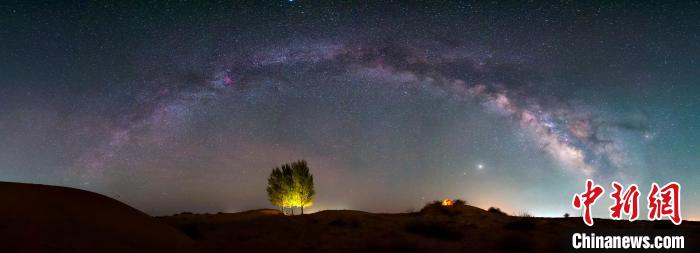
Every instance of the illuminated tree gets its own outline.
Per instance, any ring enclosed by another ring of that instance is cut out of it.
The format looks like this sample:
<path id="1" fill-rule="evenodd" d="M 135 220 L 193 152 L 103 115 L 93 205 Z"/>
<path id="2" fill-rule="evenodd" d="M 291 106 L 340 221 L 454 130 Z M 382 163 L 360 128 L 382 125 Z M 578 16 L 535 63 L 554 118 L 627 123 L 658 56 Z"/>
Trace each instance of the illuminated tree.
<path id="1" fill-rule="evenodd" d="M 283 194 L 282 193 L 283 187 L 281 183 L 282 174 L 280 168 L 273 168 L 273 169 L 268 179 L 268 184 L 266 189 L 270 203 L 281 208 L 279 209 L 284 212 Z"/>
<path id="2" fill-rule="evenodd" d="M 298 206 L 301 210 L 301 214 L 303 214 L 304 208 L 312 205 L 315 194 L 313 176 L 310 172 L 306 161 L 302 160 L 295 162 L 291 165 L 293 173 L 293 188 L 295 191 L 295 201 L 294 206 Z"/>
<path id="3" fill-rule="evenodd" d="M 273 169 L 268 179 L 267 192 L 270 203 L 276 206 L 280 207 L 281 211 L 286 214 L 285 207 L 293 207 L 292 193 L 293 193 L 292 170 L 289 164 L 285 164 L 281 166 Z"/>
<path id="4" fill-rule="evenodd" d="M 285 208 L 290 208 L 293 216 L 295 207 L 300 207 L 302 215 L 304 208 L 312 205 L 315 193 L 313 183 L 313 177 L 310 173 L 306 161 L 301 160 L 290 164 L 285 164 L 273 169 L 268 179 L 267 192 L 270 203 L 279 207 L 286 215 Z"/>

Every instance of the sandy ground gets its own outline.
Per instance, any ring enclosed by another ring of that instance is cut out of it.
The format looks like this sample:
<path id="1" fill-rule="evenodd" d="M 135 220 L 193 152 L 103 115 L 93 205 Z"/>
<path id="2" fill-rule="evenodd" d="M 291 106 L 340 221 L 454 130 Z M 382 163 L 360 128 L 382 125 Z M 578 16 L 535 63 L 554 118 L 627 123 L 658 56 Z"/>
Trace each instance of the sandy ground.
<path id="1" fill-rule="evenodd" d="M 0 252 L 103 252 L 193 252 L 193 241 L 176 229 L 125 204 L 101 195 L 76 189 L 52 186 L 12 183 L 0 183 Z"/>
<path id="2" fill-rule="evenodd" d="M 195 240 L 198 249 L 204 252 L 412 252 L 563 252 L 572 251 L 571 236 L 572 232 L 604 233 L 628 235 L 638 234 L 663 233 L 675 235 L 686 235 L 686 248 L 698 249 L 692 244 L 700 242 L 700 224 L 696 222 L 684 222 L 680 227 L 667 222 L 636 221 L 632 222 L 597 219 L 593 230 L 584 225 L 580 217 L 564 218 L 534 218 L 509 216 L 465 205 L 457 207 L 444 208 L 433 206 L 416 213 L 396 214 L 376 214 L 357 211 L 326 211 L 300 216 L 285 216 L 274 210 L 258 210 L 232 214 L 185 214 L 159 218 L 178 228 Z"/>
<path id="3" fill-rule="evenodd" d="M 653 234 L 686 235 L 686 251 L 699 253 L 697 245 L 700 241 L 700 222 L 685 221 L 678 227 L 667 221 L 659 222 L 637 221 L 633 222 L 596 219 L 594 229 L 585 226 L 580 217 L 564 218 L 544 218 L 516 217 L 464 205 L 448 207 L 430 205 L 419 212 L 396 214 L 379 214 L 348 210 L 338 211 L 324 211 L 308 215 L 286 216 L 276 210 L 264 209 L 238 213 L 200 214 L 182 214 L 165 217 L 151 217 L 125 204 L 101 195 L 85 191 L 61 187 L 13 183 L 0 183 L 0 253 L 11 252 L 213 252 L 402 252 L 561 252 L 572 251 L 570 235 L 574 232 L 593 232 L 597 234 L 648 235 Z"/>

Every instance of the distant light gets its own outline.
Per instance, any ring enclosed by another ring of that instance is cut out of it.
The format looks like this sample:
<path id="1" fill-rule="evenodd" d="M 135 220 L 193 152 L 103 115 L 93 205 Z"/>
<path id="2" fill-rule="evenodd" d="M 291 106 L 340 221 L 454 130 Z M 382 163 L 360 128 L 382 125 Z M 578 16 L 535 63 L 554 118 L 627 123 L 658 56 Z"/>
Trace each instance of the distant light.
<path id="1" fill-rule="evenodd" d="M 479 170 L 483 169 L 484 168 L 483 164 L 478 164 L 477 167 Z"/>
<path id="2" fill-rule="evenodd" d="M 450 199 L 446 199 L 444 200 L 443 200 L 441 204 L 443 205 L 441 206 L 452 206 L 454 203 L 454 201 Z"/>

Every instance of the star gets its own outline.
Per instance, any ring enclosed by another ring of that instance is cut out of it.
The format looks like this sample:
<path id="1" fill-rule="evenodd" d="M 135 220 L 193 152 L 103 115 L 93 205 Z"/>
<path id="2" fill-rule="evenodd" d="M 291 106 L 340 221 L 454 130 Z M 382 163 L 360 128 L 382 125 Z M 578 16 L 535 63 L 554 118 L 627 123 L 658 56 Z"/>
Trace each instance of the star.
<path id="1" fill-rule="evenodd" d="M 498 11 L 506 17 L 485 28 L 473 22 L 493 18 L 491 4 L 467 4 L 464 9 L 448 5 L 387 5 L 373 1 L 367 4 L 307 5 L 305 1 L 283 0 L 275 4 L 207 5 L 185 2 L 167 6 L 167 15 L 143 16 L 158 4 L 139 10 L 116 8 L 87 10 L 105 14 L 99 21 L 75 19 L 70 8 L 52 11 L 52 15 L 40 15 L 42 7 L 8 6 L 10 32 L 17 35 L 0 48 L 0 55 L 7 56 L 0 75 L 0 163 L 3 178 L 83 188 L 112 196 L 155 214 L 167 214 L 184 209 L 220 212 L 213 208 L 270 207 L 261 188 L 272 167 L 299 159 L 307 159 L 318 185 L 318 205 L 351 201 L 367 210 L 398 210 L 424 203 L 435 193 L 447 189 L 473 194 L 494 189 L 504 180 L 520 179 L 500 192 L 504 198 L 530 197 L 517 188 L 537 187 L 540 192 L 577 190 L 581 178 L 615 179 L 632 175 L 656 175 L 657 164 L 670 179 L 697 178 L 697 170 L 700 117 L 696 94 L 700 94 L 700 86 L 693 85 L 700 46 L 670 47 L 670 45 L 695 45 L 694 15 L 668 15 L 691 10 L 673 5 L 640 4 L 631 10 L 611 8 L 582 23 L 569 13 L 585 14 L 596 10 L 579 10 L 566 5 L 538 20 L 529 14 L 544 11 L 509 5 Z M 633 15 L 620 15 L 616 12 L 639 11 L 661 23 L 637 25 Z M 539 204 L 561 206 L 556 197 L 544 203 L 512 203 L 520 208 L 540 210 Z M 606 20 L 620 20 L 610 33 L 581 33 L 608 27 Z M 182 184 L 198 188 L 196 202 L 182 193 Z M 697 195 L 700 187 L 686 183 L 684 192 Z M 365 198 L 370 189 L 386 199 Z M 415 194 L 394 191 L 415 186 Z M 89 32 L 89 37 L 74 33 L 76 27 Z M 665 28 L 672 27 L 674 36 L 667 36 Z M 160 192 L 168 192 L 168 200 L 160 199 Z M 700 210 L 700 204 L 693 204 L 689 211 Z M 598 42 L 595 50 L 589 50 L 591 41 Z M 669 69 L 658 67 L 667 60 Z M 20 13 L 37 18 L 24 19 Z"/>

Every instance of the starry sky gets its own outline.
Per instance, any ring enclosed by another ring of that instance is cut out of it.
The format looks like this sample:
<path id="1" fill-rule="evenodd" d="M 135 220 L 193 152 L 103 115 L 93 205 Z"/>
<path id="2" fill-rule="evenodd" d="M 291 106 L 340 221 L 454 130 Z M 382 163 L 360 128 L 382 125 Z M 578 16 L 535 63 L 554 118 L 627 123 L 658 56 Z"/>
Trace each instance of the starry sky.
<path id="1" fill-rule="evenodd" d="M 315 177 L 317 196 L 312 210 L 351 209 L 379 212 L 401 212 L 417 208 L 434 199 L 459 198 L 481 208 L 496 206 L 508 212 L 547 216 L 580 213 L 571 207 L 572 195 L 584 191 L 584 181 L 589 178 L 604 186 L 607 194 L 597 202 L 594 217 L 608 217 L 610 181 L 639 185 L 644 198 L 652 183 L 679 182 L 682 186 L 682 210 L 684 219 L 700 219 L 700 61 L 700 5 L 697 1 L 684 3 L 588 3 L 567 1 L 547 3 L 464 2 L 414 3 L 345 1 L 321 3 L 300 1 L 204 2 L 174 1 L 131 3 L 91 1 L 80 3 L 0 4 L 0 181 L 28 182 L 73 187 L 103 193 L 156 216 L 186 211 L 199 212 L 237 211 L 272 207 L 266 200 L 265 184 L 272 167 L 298 159 L 307 159 Z M 646 214 L 646 199 L 641 198 L 641 214 Z"/>

